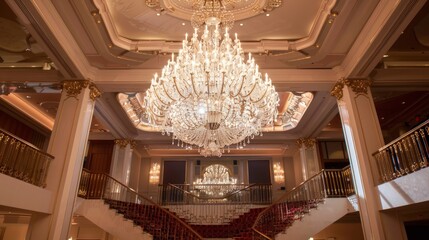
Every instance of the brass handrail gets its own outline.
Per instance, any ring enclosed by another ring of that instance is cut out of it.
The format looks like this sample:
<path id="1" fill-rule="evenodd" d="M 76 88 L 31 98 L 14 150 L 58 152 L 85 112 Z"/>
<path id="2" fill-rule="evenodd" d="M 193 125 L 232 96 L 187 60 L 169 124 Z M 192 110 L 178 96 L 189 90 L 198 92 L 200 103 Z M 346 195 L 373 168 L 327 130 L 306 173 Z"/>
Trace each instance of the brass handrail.
<path id="1" fill-rule="evenodd" d="M 373 153 L 373 156 L 376 162 L 378 176 L 375 176 L 375 180 L 380 184 L 414 172 L 426 167 L 429 165 L 429 119 L 419 125 L 388 144 L 380 148 L 377 152 Z"/>
<path id="2" fill-rule="evenodd" d="M 46 179 L 50 163 L 54 158 L 53 156 L 41 150 L 32 144 L 0 128 L 0 173 L 2 173 L 40 187 L 46 187 Z"/>
<path id="3" fill-rule="evenodd" d="M 325 197 L 345 197 L 354 194 L 354 188 L 351 182 L 351 176 L 350 167 L 348 166 L 339 170 L 324 169 L 315 175 L 298 185 L 274 202 L 260 213 L 256 219 L 251 229 L 261 237 L 271 240 L 279 231 L 277 230 L 272 230 L 271 234 L 264 232 L 260 229 L 258 229 L 258 225 L 262 223 L 262 219 L 268 216 L 270 217 L 269 222 L 278 216 L 271 216 L 277 214 L 282 214 L 275 210 L 276 207 L 280 208 L 284 211 L 289 211 L 287 205 L 288 204 L 295 204 L 299 205 L 298 217 L 301 218 L 303 213 L 305 213 L 311 208 L 317 206 L 318 203 L 322 202 Z M 285 216 L 281 216 L 282 221 L 290 221 L 290 219 L 283 219 Z M 274 228 L 275 223 L 273 222 L 268 225 Z"/>
<path id="4" fill-rule="evenodd" d="M 261 184 L 251 184 L 239 189 L 232 190 L 227 194 L 218 197 L 208 196 L 199 196 L 188 190 L 186 185 L 180 185 L 169 184 L 165 185 L 160 185 L 163 191 L 160 194 L 160 200 L 165 207 L 174 212 L 189 223 L 192 224 L 202 225 L 207 224 L 227 224 L 237 217 L 249 211 L 257 205 L 263 204 L 267 205 L 271 203 L 271 185 Z"/>
<path id="5" fill-rule="evenodd" d="M 101 175 L 108 179 L 112 180 L 114 183 L 118 184 L 122 187 L 127 191 L 133 194 L 146 201 L 174 219 L 194 234 L 199 239 L 203 239 L 201 235 L 190 227 L 190 226 L 175 215 L 163 208 L 155 202 L 147 197 L 140 194 L 134 190 L 120 182 L 114 178 L 107 174 L 103 173 L 92 173 L 89 171 L 85 169 L 83 169 L 82 173 L 84 173 L 96 175 Z M 105 195 L 105 191 L 104 191 L 100 194 L 99 198 L 101 199 L 105 199 L 109 200 L 103 195 Z M 103 185 L 104 185 L 108 182 L 107 181 L 103 181 Z M 82 194 L 79 196 L 84 197 Z M 81 189 L 79 189 L 79 192 L 81 192 Z M 85 192 L 88 193 L 88 190 Z"/>
<path id="6" fill-rule="evenodd" d="M 181 191 L 196 198 L 203 200 L 212 200 L 210 199 L 217 200 L 224 199 L 228 198 L 232 196 L 248 189 L 254 186 L 257 186 L 261 184 L 252 184 L 245 187 L 244 188 L 235 190 L 230 193 L 229 193 L 223 197 L 203 197 L 196 195 L 191 192 L 178 187 L 178 186 L 174 184 L 168 183 L 167 185 L 179 190 L 180 191 Z M 215 185 L 217 184 L 212 184 Z M 219 183 L 218 185 L 220 185 Z M 162 184 L 161 186 L 163 186 Z"/>

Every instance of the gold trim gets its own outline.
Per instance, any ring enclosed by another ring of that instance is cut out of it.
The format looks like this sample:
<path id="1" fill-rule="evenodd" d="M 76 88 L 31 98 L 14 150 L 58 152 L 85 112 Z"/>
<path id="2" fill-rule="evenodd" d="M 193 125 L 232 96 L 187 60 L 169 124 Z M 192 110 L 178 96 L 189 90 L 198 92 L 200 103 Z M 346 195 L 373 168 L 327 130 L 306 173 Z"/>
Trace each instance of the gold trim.
<path id="1" fill-rule="evenodd" d="M 98 97 L 102 96 L 100 91 L 95 84 L 91 82 L 88 80 L 66 80 L 62 82 L 62 86 L 63 90 L 65 90 L 67 94 L 67 97 L 73 97 L 77 99 L 77 96 L 81 93 L 82 89 L 87 88 L 87 86 L 90 90 L 90 97 L 94 102 Z"/>
<path id="2" fill-rule="evenodd" d="M 129 144 L 131 149 L 134 149 L 136 145 L 136 141 L 135 140 L 127 139 L 115 139 L 114 141 L 115 145 L 119 145 L 120 148 L 124 148 Z"/>
<path id="3" fill-rule="evenodd" d="M 90 98 L 94 101 L 101 96 L 101 92 L 100 91 L 94 83 L 92 83 L 89 85 L 90 93 Z"/>
<path id="4" fill-rule="evenodd" d="M 372 85 L 372 81 L 367 79 L 356 79 L 352 80 L 346 79 L 345 82 L 346 85 L 352 88 L 353 92 L 357 94 L 367 94 L 368 90 L 368 88 Z"/>
<path id="5" fill-rule="evenodd" d="M 359 95 L 362 94 L 366 94 L 368 93 L 368 89 L 372 84 L 373 81 L 368 79 L 346 79 L 342 78 L 338 80 L 334 86 L 331 91 L 331 96 L 333 96 L 337 98 L 337 100 L 341 100 L 343 96 L 343 90 L 344 86 L 347 86 L 351 88 L 353 92 Z"/>
<path id="6" fill-rule="evenodd" d="M 344 78 L 340 79 L 335 83 L 335 84 L 330 93 L 331 95 L 332 96 L 337 98 L 337 100 L 341 100 L 343 96 L 343 90 L 345 83 Z"/>
<path id="7" fill-rule="evenodd" d="M 77 97 L 81 92 L 83 88 L 87 88 L 89 86 L 90 82 L 87 80 L 66 80 L 62 82 L 62 86 L 63 90 L 65 90 L 67 94 L 67 97 L 72 97 L 77 98 Z"/>
<path id="8" fill-rule="evenodd" d="M 311 148 L 314 147 L 315 143 L 316 143 L 316 139 L 310 138 L 301 138 L 296 141 L 296 142 L 299 147 L 300 148 L 304 146 L 307 148 Z"/>

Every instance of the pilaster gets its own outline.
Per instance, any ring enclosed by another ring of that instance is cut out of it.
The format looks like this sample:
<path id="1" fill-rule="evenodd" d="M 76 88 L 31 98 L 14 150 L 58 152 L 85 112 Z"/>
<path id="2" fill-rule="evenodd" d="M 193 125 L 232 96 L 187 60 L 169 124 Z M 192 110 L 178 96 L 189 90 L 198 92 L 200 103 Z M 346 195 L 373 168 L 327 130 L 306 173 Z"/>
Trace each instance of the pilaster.
<path id="1" fill-rule="evenodd" d="M 375 188 L 373 178 L 373 162 L 372 153 L 385 144 L 382 135 L 371 93 L 369 90 L 371 80 L 361 79 L 352 80 L 348 79 L 340 79 L 335 85 L 330 94 L 336 97 L 340 115 L 351 166 L 355 188 L 359 206 L 359 211 L 365 239 L 378 239 L 380 240 L 387 239 L 383 230 L 382 221 L 379 209 L 380 204 L 378 195 Z"/>
<path id="2" fill-rule="evenodd" d="M 115 139 L 114 142 L 115 143 L 113 152 L 111 168 L 110 172 L 112 177 L 122 183 L 128 186 L 129 182 L 131 165 L 133 150 L 135 146 L 135 141 L 130 139 Z"/>
<path id="3" fill-rule="evenodd" d="M 320 171 L 320 169 L 317 151 L 316 144 L 316 140 L 311 138 L 301 138 L 297 140 L 297 144 L 299 148 L 300 154 L 301 163 L 301 167 L 303 179 L 304 181 L 316 174 Z"/>
<path id="4" fill-rule="evenodd" d="M 51 163 L 47 178 L 47 189 L 51 191 L 53 196 L 53 200 L 51 204 L 52 210 L 52 215 L 42 215 L 34 214 L 30 223 L 27 239 L 36 240 L 47 240 L 67 239 L 73 211 L 74 204 L 77 194 L 77 188 L 82 168 L 85 147 L 87 142 L 96 98 L 100 97 L 100 92 L 94 84 L 87 80 L 67 80 L 62 83 L 63 89 L 59 106 L 48 148 L 48 152 L 56 158 Z"/>

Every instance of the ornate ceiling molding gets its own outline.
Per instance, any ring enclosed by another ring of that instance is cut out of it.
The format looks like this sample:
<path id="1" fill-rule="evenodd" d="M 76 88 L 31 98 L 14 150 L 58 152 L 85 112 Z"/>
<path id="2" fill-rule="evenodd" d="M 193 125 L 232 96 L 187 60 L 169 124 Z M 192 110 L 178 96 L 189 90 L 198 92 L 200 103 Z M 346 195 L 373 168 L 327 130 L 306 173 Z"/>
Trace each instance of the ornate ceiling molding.
<path id="1" fill-rule="evenodd" d="M 247 52 L 266 52 L 274 50 L 280 50 L 289 51 L 287 50 L 298 51 L 310 47 L 316 46 L 316 43 L 319 38 L 323 28 L 332 24 L 338 13 L 332 11 L 338 0 L 325 0 L 322 3 L 316 15 L 315 20 L 307 36 L 297 40 L 263 40 L 256 42 L 248 43 L 242 42 L 243 49 Z M 106 0 L 94 0 L 93 2 L 98 11 L 91 13 L 94 19 L 98 24 L 102 24 L 110 37 L 111 43 L 106 43 L 110 48 L 114 46 L 130 51 L 141 51 L 176 52 L 181 48 L 181 42 L 176 42 L 157 40 L 146 41 L 135 39 L 130 39 L 120 35 L 109 10 Z M 192 14 L 184 14 L 184 16 L 176 16 L 172 13 L 178 10 L 172 6 L 173 12 L 165 10 L 168 14 L 178 17 L 189 19 Z M 243 9 L 253 14 L 249 15 L 243 15 L 243 17 L 238 16 L 237 19 L 243 19 L 255 15 L 254 9 Z M 263 12 L 261 9 L 256 14 Z M 270 1 L 259 1 L 265 3 Z"/>

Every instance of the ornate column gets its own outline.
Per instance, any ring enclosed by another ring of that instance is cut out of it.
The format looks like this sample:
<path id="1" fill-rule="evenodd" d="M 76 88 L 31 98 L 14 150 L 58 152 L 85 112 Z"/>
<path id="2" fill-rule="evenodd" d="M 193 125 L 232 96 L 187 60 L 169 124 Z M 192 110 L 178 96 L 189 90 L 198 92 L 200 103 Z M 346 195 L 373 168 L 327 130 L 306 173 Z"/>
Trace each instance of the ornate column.
<path id="1" fill-rule="evenodd" d="M 96 98 L 100 97 L 100 92 L 94 84 L 87 80 L 69 80 L 62 82 L 63 89 L 59 106 L 49 144 L 47 151 L 55 157 L 51 164 L 47 177 L 47 189 L 52 191 L 52 214 L 48 215 L 33 214 L 30 224 L 27 239 L 36 240 L 48 240 L 67 239 L 73 211 L 74 204 L 77 194 L 77 188 L 82 168 L 85 147 L 87 142 Z"/>
<path id="2" fill-rule="evenodd" d="M 335 85 L 331 91 L 331 95 L 337 98 L 337 102 L 350 161 L 356 193 L 358 200 L 360 216 L 364 233 L 365 239 L 378 239 L 380 240 L 387 239 L 383 230 L 382 221 L 379 209 L 380 203 L 378 193 L 374 185 L 373 174 L 377 172 L 375 167 L 372 155 L 377 149 L 384 145 L 384 141 L 382 135 L 378 119 L 371 92 L 367 90 L 371 84 L 371 80 L 361 79 L 352 80 L 346 79 L 340 79 Z"/>
<path id="3" fill-rule="evenodd" d="M 302 171 L 303 179 L 304 181 L 316 174 L 320 171 L 319 161 L 317 151 L 317 149 L 315 145 L 316 141 L 315 139 L 307 138 L 301 138 L 297 140 L 297 144 L 300 150 L 301 167 Z"/>
<path id="4" fill-rule="evenodd" d="M 113 157 L 111 166 L 111 170 L 110 172 L 112 177 L 124 184 L 128 186 L 129 182 L 130 172 L 133 150 L 135 146 L 135 141 L 130 139 L 114 139 L 115 144 L 113 152 Z"/>

